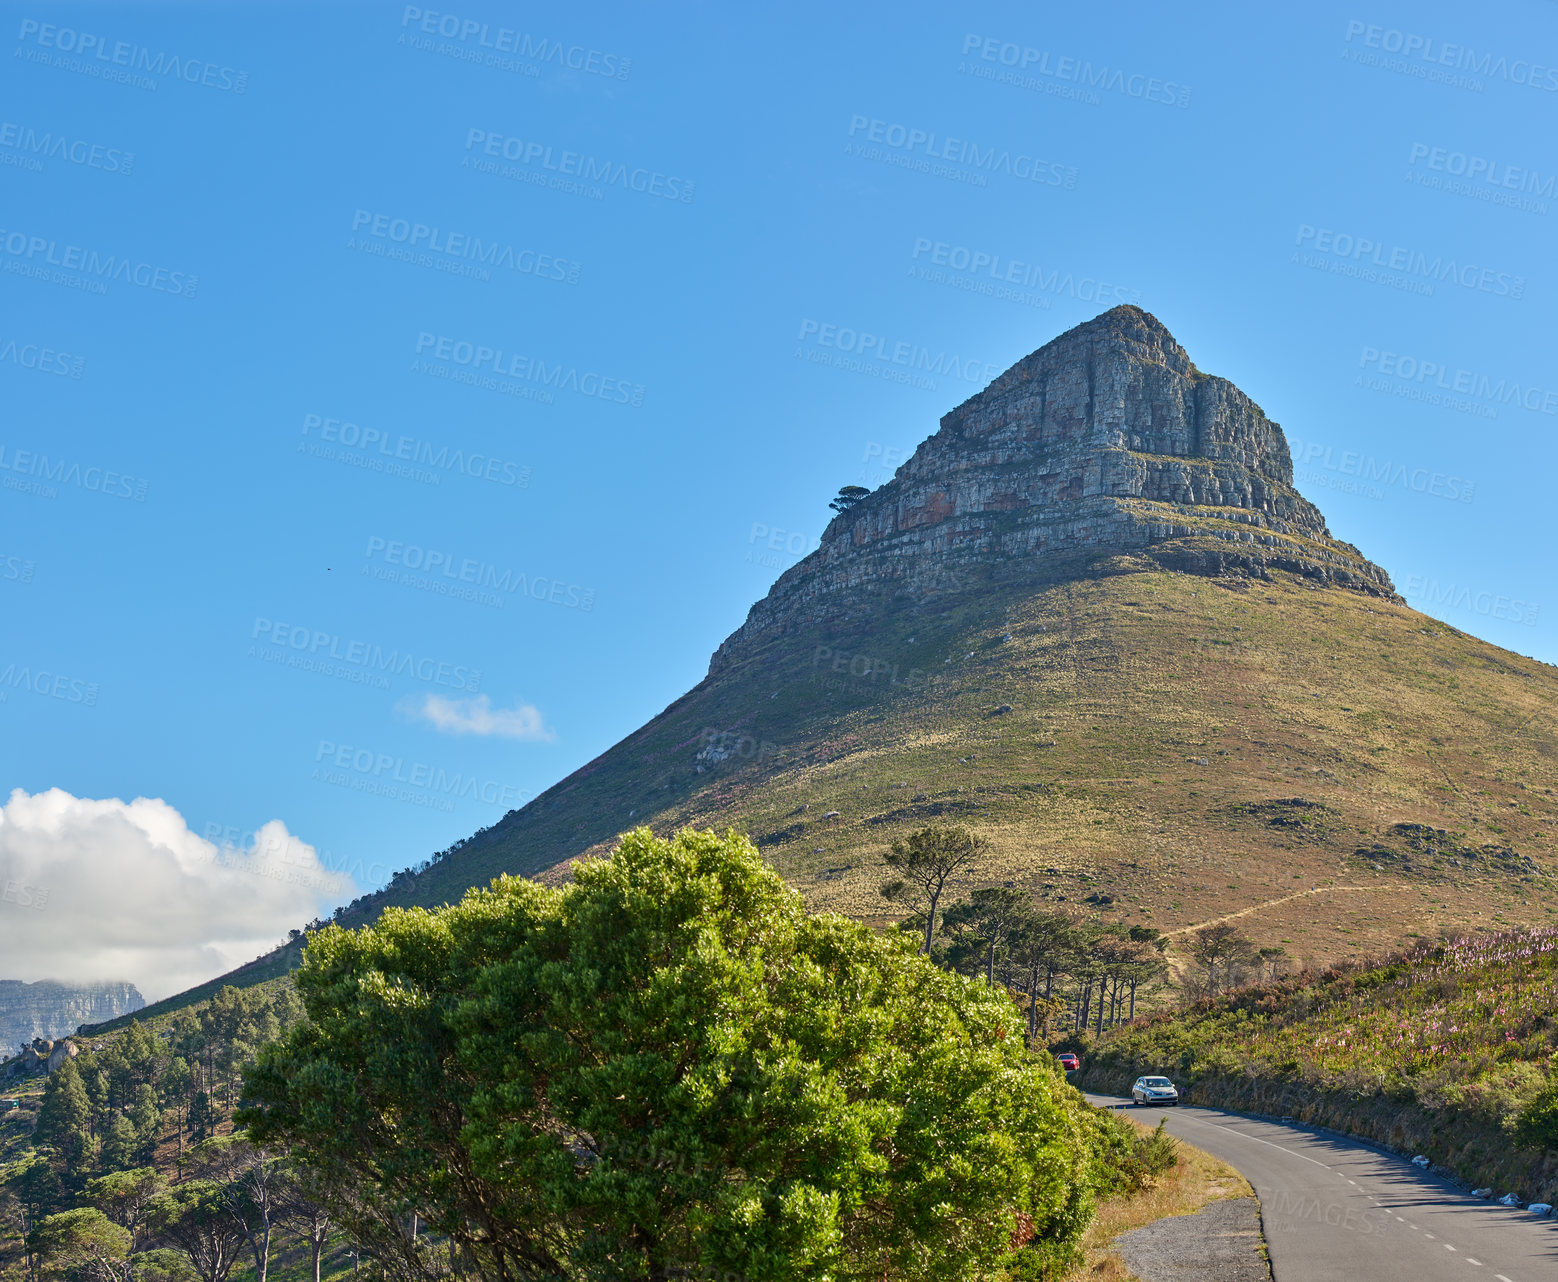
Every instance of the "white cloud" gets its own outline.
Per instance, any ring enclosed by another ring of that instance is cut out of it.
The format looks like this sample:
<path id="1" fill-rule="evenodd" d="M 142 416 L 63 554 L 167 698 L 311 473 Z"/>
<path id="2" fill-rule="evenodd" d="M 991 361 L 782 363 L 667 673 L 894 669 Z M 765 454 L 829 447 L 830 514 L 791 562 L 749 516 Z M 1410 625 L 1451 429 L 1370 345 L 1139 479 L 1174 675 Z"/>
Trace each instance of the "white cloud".
<path id="1" fill-rule="evenodd" d="M 282 821 L 274 819 L 255 832 L 244 847 L 218 846 L 191 831 L 177 809 L 157 798 L 85 800 L 57 788 L 31 795 L 17 788 L 0 811 L 0 977 L 31 981 L 48 978 L 66 981 L 129 980 L 151 1001 L 212 978 L 271 949 L 293 929 L 356 894 L 353 879 L 323 867 L 314 848 L 290 833 Z"/>
<path id="2" fill-rule="evenodd" d="M 493 709 L 489 696 L 484 694 L 472 698 L 454 699 L 431 693 L 419 697 L 410 697 L 400 704 L 402 711 L 412 719 L 426 722 L 441 732 L 459 735 L 468 734 L 532 741 L 551 742 L 555 736 L 544 724 L 542 713 L 534 705 L 518 704 L 509 708 Z"/>

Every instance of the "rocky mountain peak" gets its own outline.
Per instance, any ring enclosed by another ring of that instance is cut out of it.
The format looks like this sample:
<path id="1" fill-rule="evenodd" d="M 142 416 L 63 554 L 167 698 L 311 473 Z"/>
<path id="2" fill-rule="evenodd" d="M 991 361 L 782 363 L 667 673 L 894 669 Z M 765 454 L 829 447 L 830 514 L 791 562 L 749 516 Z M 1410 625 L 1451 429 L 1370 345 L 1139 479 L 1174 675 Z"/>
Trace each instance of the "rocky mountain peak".
<path id="1" fill-rule="evenodd" d="M 816 551 L 785 573 L 713 657 L 711 674 L 747 655 L 753 644 L 809 626 L 860 619 L 888 598 L 909 606 L 952 593 L 1038 586 L 1069 578 L 1157 567 L 1209 575 L 1268 576 L 1276 570 L 1394 600 L 1390 577 L 1351 546 L 1333 539 L 1319 511 L 1293 488 L 1292 459 L 1282 429 L 1233 383 L 1201 372 L 1159 319 L 1134 306 L 1119 306 L 1069 331 L 1027 356 L 948 414 L 893 479 L 832 520 Z"/>

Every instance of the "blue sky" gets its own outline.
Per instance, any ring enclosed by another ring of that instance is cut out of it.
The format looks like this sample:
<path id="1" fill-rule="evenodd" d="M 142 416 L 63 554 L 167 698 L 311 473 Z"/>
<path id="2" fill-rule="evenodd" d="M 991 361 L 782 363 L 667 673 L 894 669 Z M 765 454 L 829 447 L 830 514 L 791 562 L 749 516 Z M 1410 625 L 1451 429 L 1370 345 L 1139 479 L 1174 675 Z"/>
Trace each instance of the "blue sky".
<path id="1" fill-rule="evenodd" d="M 1119 300 L 1138 303 L 1163 319 L 1201 367 L 1234 380 L 1289 432 L 1303 491 L 1424 610 L 1521 653 L 1558 659 L 1550 516 L 1558 385 L 1552 326 L 1558 290 L 1558 9 L 1520 2 L 1473 15 L 1449 5 L 1119 7 L 1097 14 L 1028 6 L 712 7 L 651 14 L 639 6 L 496 6 L 5 6 L 0 91 L 0 389 L 0 785 L 94 799 L 162 798 L 195 835 L 242 847 L 272 819 L 363 888 L 488 823 L 604 750 L 703 677 L 709 653 L 822 530 L 838 485 L 880 484 L 949 409 L 1015 360 Z M 940 368 L 894 381 L 845 350 L 863 337 Z M 62 872 L 37 923 L 64 919 L 76 887 Z M 411 799 L 364 790 L 399 774 Z"/>

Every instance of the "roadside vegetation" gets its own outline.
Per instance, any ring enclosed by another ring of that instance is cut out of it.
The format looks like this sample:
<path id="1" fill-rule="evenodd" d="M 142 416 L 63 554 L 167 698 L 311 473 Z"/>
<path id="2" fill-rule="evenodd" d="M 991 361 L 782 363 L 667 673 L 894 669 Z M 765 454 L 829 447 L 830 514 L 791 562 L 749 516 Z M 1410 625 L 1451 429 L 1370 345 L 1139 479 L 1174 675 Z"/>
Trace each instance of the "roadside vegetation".
<path id="1" fill-rule="evenodd" d="M 1067 1276 L 1067 1282 L 1134 1282 L 1134 1277 L 1114 1249 L 1114 1241 L 1122 1234 L 1167 1217 L 1192 1215 L 1216 1200 L 1255 1196 L 1246 1180 L 1220 1159 L 1167 1135 L 1162 1123 L 1155 1130 L 1133 1122 L 1138 1146 L 1151 1151 L 1150 1169 L 1141 1181 L 1103 1198 L 1082 1242 L 1082 1256 Z"/>
<path id="2" fill-rule="evenodd" d="M 1420 943 L 1383 961 L 1340 963 L 1328 969 L 1251 982 L 1247 948 L 1243 985 L 1158 1014 L 1084 1044 L 1082 1083 L 1091 1089 L 1122 1093 L 1139 1074 L 1161 1071 L 1174 1077 L 1193 1103 L 1296 1117 L 1428 1158 L 1470 1184 L 1533 1201 L 1558 1201 L 1558 931 L 1550 928 L 1464 935 Z"/>

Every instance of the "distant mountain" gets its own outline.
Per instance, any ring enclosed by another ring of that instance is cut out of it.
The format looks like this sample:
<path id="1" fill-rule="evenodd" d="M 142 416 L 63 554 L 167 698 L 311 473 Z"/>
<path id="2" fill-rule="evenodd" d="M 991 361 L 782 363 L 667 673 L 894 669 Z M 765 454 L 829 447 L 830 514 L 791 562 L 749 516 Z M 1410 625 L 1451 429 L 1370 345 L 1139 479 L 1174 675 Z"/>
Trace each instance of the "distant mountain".
<path id="1" fill-rule="evenodd" d="M 91 984 L 67 984 L 54 981 L 29 982 L 6 980 L 0 982 L 0 1053 L 10 1056 L 21 1046 L 39 1037 L 53 1039 L 75 1032 L 80 1025 L 105 1021 L 143 1009 L 145 1002 L 133 983 L 111 982 Z"/>
<path id="2" fill-rule="evenodd" d="M 892 839 L 933 820 L 960 822 L 988 838 L 991 855 L 966 884 L 1008 883 L 1102 916 L 1178 931 L 1232 912 L 1258 941 L 1316 961 L 1397 946 L 1405 934 L 1551 920 L 1558 777 L 1558 670 L 1471 637 L 1403 605 L 1386 571 L 1331 534 L 1320 512 L 1296 491 L 1284 432 L 1232 383 L 1200 371 L 1156 317 L 1122 306 L 1056 338 L 950 413 L 890 482 L 835 517 L 816 551 L 785 573 L 714 656 L 705 679 L 644 726 L 525 806 L 342 913 L 345 925 L 371 920 L 385 905 L 441 904 L 502 872 L 558 877 L 572 858 L 603 853 L 627 827 L 697 825 L 746 830 L 814 906 L 885 921 L 879 858 Z"/>

